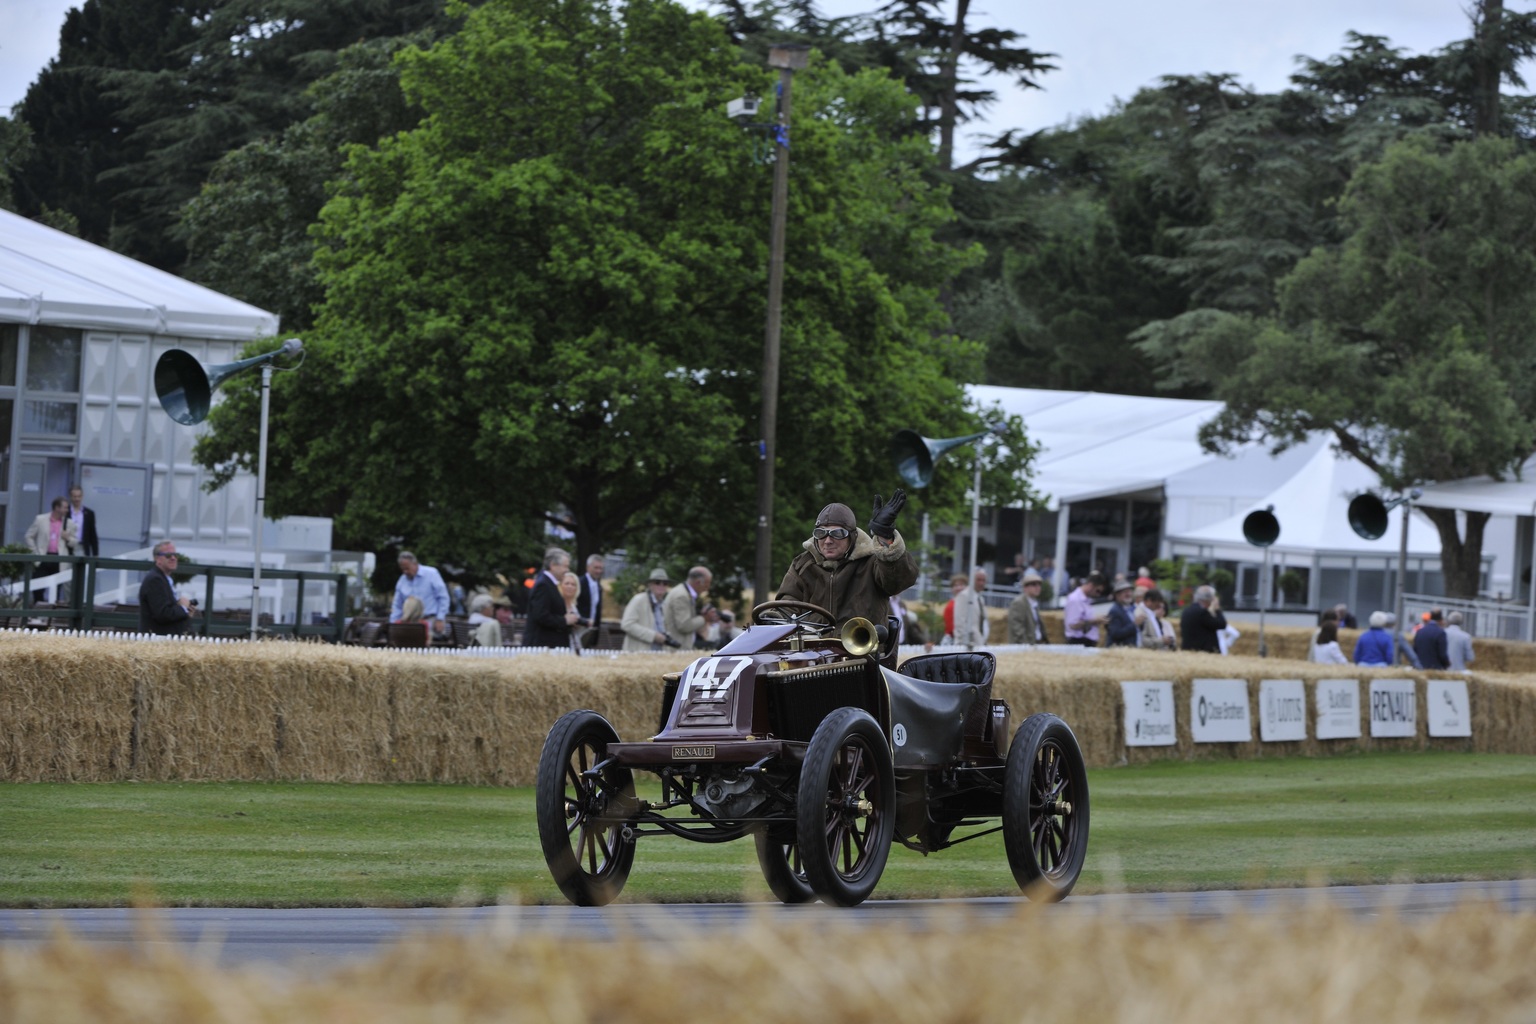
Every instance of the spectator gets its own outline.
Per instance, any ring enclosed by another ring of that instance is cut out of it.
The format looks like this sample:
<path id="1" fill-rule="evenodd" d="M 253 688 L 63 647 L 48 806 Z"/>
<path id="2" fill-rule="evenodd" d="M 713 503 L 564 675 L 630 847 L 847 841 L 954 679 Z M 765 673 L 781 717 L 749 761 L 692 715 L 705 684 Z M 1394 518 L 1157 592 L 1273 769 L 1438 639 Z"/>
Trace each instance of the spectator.
<path id="1" fill-rule="evenodd" d="M 139 594 L 140 631 L 162 635 L 178 635 L 184 633 L 192 616 L 196 614 L 188 598 L 176 596 L 172 576 L 178 563 L 178 554 L 172 541 L 162 541 L 152 548 L 154 566 L 142 579 Z"/>
<path id="2" fill-rule="evenodd" d="M 1226 619 L 1220 608 L 1220 600 L 1213 587 L 1201 584 L 1194 592 L 1193 601 L 1182 613 L 1180 629 L 1183 650 L 1222 653 L 1219 632 L 1228 628 Z"/>
<path id="3" fill-rule="evenodd" d="M 1043 588 L 1043 577 L 1033 569 L 1026 569 L 1021 580 L 1021 593 L 1010 605 L 1007 618 L 1007 636 L 1009 644 L 1045 644 L 1049 642 L 1040 613 L 1039 598 Z"/>
<path id="4" fill-rule="evenodd" d="M 406 598 L 416 596 L 422 603 L 421 621 L 429 622 L 432 633 L 442 637 L 447 631 L 446 619 L 449 608 L 449 595 L 444 581 L 436 568 L 421 564 L 415 554 L 409 551 L 401 551 L 397 559 L 402 574 L 396 584 L 392 605 L 391 622 L 416 621 L 403 616 Z"/>
<path id="5" fill-rule="evenodd" d="M 1349 610 L 1345 603 L 1339 603 L 1334 609 L 1339 629 L 1358 629 L 1358 622 L 1356 618 Z"/>
<path id="6" fill-rule="evenodd" d="M 821 606 L 833 615 L 837 626 L 858 615 L 879 626 L 885 624 L 889 597 L 902 593 L 917 580 L 917 568 L 893 522 L 906 502 L 904 491 L 897 489 L 887 503 L 877 494 L 867 532 L 857 527 L 852 509 L 837 501 L 824 507 L 818 515 L 810 537 L 803 544 L 782 580 L 778 598 L 804 601 Z"/>
<path id="7" fill-rule="evenodd" d="M 1391 615 L 1378 610 L 1369 616 L 1369 627 L 1357 640 L 1354 651 L 1355 664 L 1363 667 L 1390 666 L 1394 661 L 1394 650 L 1393 639 L 1386 627 Z M 1336 619 L 1331 618 L 1324 620 L 1323 626 L 1333 625 L 1336 633 L 1337 628 Z M 1313 659 L 1309 650 L 1309 661 Z M 1322 627 L 1318 629 L 1320 636 Z"/>
<path id="8" fill-rule="evenodd" d="M 625 608 L 621 621 L 621 629 L 624 634 L 622 649 L 627 652 L 659 651 L 668 646 L 679 646 L 665 632 L 664 603 L 672 583 L 665 569 L 658 567 L 652 571 L 643 588 L 630 599 Z"/>
<path id="9" fill-rule="evenodd" d="M 1422 668 L 1426 670 L 1443 670 L 1450 667 L 1447 634 L 1442 625 L 1443 615 L 1441 609 L 1435 608 L 1429 614 L 1428 620 L 1423 623 L 1414 638 L 1413 647 Z"/>
<path id="10" fill-rule="evenodd" d="M 580 616 L 569 608 L 561 590 L 561 581 L 570 568 L 570 554 L 561 548 L 553 547 L 546 550 L 543 563 L 530 596 L 522 646 L 561 649 L 571 649 L 571 629 Z"/>
<path id="11" fill-rule="evenodd" d="M 898 644 L 927 644 L 926 632 L 917 617 L 907 606 L 899 595 L 892 595 L 889 599 L 890 617 L 897 622 Z"/>
<path id="12" fill-rule="evenodd" d="M 1156 581 L 1151 577 L 1149 567 L 1145 566 L 1138 567 L 1137 577 L 1134 582 L 1137 587 L 1143 588 L 1143 593 L 1156 589 Z"/>
<path id="13" fill-rule="evenodd" d="M 472 645 L 484 647 L 502 647 L 501 623 L 492 613 L 495 601 L 489 593 L 479 593 L 470 599 L 467 621 L 472 630 Z"/>
<path id="14" fill-rule="evenodd" d="M 955 609 L 956 601 L 967 588 L 967 582 L 964 574 L 956 574 L 951 577 L 950 584 L 952 596 L 950 600 L 946 603 L 942 613 L 945 629 L 945 634 L 941 641 L 946 644 L 951 644 L 955 642 Z"/>
<path id="15" fill-rule="evenodd" d="M 567 616 L 576 615 L 576 620 L 571 623 L 572 628 L 568 634 L 568 645 L 573 652 L 579 654 L 582 646 L 576 628 L 582 620 L 578 602 L 580 591 L 580 579 L 574 572 L 567 570 L 560 578 L 560 592 L 565 604 Z"/>
<path id="16" fill-rule="evenodd" d="M 53 500 L 50 513 L 40 513 L 26 531 L 25 541 L 34 554 L 69 555 L 74 554 L 76 541 L 75 524 L 68 514 L 69 503 L 66 498 L 59 497 Z M 49 576 L 59 573 L 59 562 L 43 562 L 37 564 L 34 570 L 34 578 Z M 41 600 L 45 593 L 45 588 L 33 591 L 34 600 Z"/>
<path id="17" fill-rule="evenodd" d="M 1001 572 L 1002 578 L 1000 582 L 1003 586 L 1013 589 L 1020 588 L 1025 570 L 1024 556 L 1021 551 L 1014 555 L 1012 564 L 1003 568 Z"/>
<path id="18" fill-rule="evenodd" d="M 1471 635 L 1463 627 L 1463 616 L 1461 612 L 1453 611 L 1446 616 L 1447 652 L 1450 670 L 1466 672 L 1475 659 Z"/>
<path id="19" fill-rule="evenodd" d="M 1141 635 L 1140 646 L 1145 649 L 1165 650 L 1170 651 L 1177 649 L 1177 639 L 1173 628 L 1166 618 L 1166 599 L 1160 590 L 1155 587 L 1146 591 L 1143 598 L 1144 613 L 1139 626 Z"/>
<path id="20" fill-rule="evenodd" d="M 967 650 L 986 645 L 989 638 L 989 622 L 983 597 L 988 581 L 988 573 L 979 567 L 974 570 L 973 586 L 963 589 L 955 598 L 954 620 L 955 626 L 954 640 L 956 644 L 964 646 Z"/>
<path id="21" fill-rule="evenodd" d="M 1113 592 L 1114 601 L 1106 620 L 1107 646 L 1138 646 L 1140 634 L 1134 613 L 1133 605 L 1135 598 L 1135 583 L 1122 578 L 1115 584 Z"/>
<path id="22" fill-rule="evenodd" d="M 1104 575 L 1096 570 L 1089 573 L 1080 586 L 1069 593 L 1065 602 L 1064 619 L 1066 644 L 1095 647 L 1099 645 L 1099 632 L 1098 627 L 1105 624 L 1106 617 L 1094 615 L 1092 605 L 1107 593 L 1108 583 Z"/>
<path id="23" fill-rule="evenodd" d="M 1417 631 L 1397 633 L 1397 620 L 1395 613 L 1385 613 L 1385 628 L 1392 636 L 1397 657 L 1405 664 L 1417 669 L 1422 667 L 1412 644 L 1412 638 Z"/>
<path id="24" fill-rule="evenodd" d="M 690 569 L 684 582 L 678 584 L 667 594 L 664 604 L 664 630 L 674 646 L 693 650 L 702 637 L 706 626 L 718 620 L 718 613 L 708 601 L 706 595 L 712 583 L 712 573 L 707 567 L 696 566 Z"/>
<path id="25" fill-rule="evenodd" d="M 1308 646 L 1306 661 L 1316 661 L 1316 648 L 1319 642 L 1318 638 L 1323 626 L 1332 623 L 1335 628 L 1335 638 L 1337 634 L 1338 622 L 1336 609 L 1331 608 L 1323 611 L 1320 616 L 1318 629 L 1313 633 Z"/>
<path id="26" fill-rule="evenodd" d="M 603 591 L 602 582 L 605 566 L 605 558 L 599 554 L 591 554 L 586 561 L 586 571 L 580 578 L 580 588 L 578 596 L 578 609 L 582 617 L 580 625 L 590 627 L 600 627 L 602 619 Z"/>
<path id="27" fill-rule="evenodd" d="M 1337 640 L 1338 628 L 1335 620 L 1327 620 L 1318 629 L 1312 650 L 1309 654 L 1309 661 L 1327 664 L 1349 664 L 1349 660 L 1343 653 Z"/>
<path id="28" fill-rule="evenodd" d="M 69 492 L 70 509 L 69 513 L 76 526 L 77 554 L 95 557 L 99 555 L 99 541 L 97 532 L 95 512 L 90 508 L 83 506 L 83 489 L 78 485 L 74 485 Z"/>

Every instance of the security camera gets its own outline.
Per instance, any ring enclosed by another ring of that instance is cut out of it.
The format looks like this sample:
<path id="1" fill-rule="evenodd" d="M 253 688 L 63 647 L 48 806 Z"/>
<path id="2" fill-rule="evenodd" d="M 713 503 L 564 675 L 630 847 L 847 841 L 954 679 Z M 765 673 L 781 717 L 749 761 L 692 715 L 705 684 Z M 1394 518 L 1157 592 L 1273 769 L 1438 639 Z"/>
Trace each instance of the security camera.
<path id="1" fill-rule="evenodd" d="M 727 113 L 729 117 L 739 120 L 748 119 L 757 116 L 761 101 L 755 96 L 745 96 L 728 102 Z"/>

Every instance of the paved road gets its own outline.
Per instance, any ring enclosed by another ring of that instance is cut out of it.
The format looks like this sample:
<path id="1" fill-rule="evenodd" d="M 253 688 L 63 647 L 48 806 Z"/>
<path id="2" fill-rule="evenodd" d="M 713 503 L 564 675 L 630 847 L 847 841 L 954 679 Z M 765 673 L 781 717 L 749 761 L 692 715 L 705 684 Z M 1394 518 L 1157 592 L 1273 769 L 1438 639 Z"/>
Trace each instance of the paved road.
<path id="1" fill-rule="evenodd" d="M 302 971 L 325 970 L 375 953 L 384 945 L 413 933 L 554 932 L 591 940 L 637 935 L 652 938 L 737 928 L 762 919 L 875 927 L 926 929 L 956 926 L 969 915 L 997 919 L 1017 912 L 1021 899 L 1003 897 L 963 900 L 871 901 L 852 909 L 771 904 L 622 904 L 604 908 L 557 906 L 399 909 L 172 909 L 144 912 L 127 909 L 0 910 L 0 943 L 14 948 L 44 943 L 60 926 L 84 941 L 114 947 L 177 943 L 228 966 L 264 964 Z M 1392 911 L 1409 918 L 1439 914 L 1466 900 L 1488 901 L 1517 912 L 1536 913 L 1536 879 L 1500 881 L 1208 892 L 1077 895 L 1045 911 L 1050 914 L 1103 914 L 1130 921 L 1181 917 L 1210 918 L 1238 911 L 1285 913 L 1299 911 L 1320 898 L 1350 912 L 1371 915 Z M 145 926 L 156 923 L 159 938 Z"/>

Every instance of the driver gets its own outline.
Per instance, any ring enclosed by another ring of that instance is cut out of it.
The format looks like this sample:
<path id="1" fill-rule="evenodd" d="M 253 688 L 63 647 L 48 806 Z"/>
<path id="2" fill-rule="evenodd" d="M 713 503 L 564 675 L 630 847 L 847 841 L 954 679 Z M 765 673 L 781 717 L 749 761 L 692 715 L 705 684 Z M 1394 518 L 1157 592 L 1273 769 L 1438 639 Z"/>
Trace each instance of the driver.
<path id="1" fill-rule="evenodd" d="M 889 598 L 908 589 L 918 578 L 918 570 L 893 522 L 906 501 L 904 492 L 898 488 L 887 503 L 877 494 L 867 533 L 857 527 L 852 509 L 843 503 L 828 504 L 818 515 L 811 537 L 803 543 L 804 551 L 795 557 L 781 584 L 777 597 L 782 600 L 798 600 L 821 606 L 833 614 L 837 626 L 858 615 L 878 624 L 885 624 L 890 611 Z"/>

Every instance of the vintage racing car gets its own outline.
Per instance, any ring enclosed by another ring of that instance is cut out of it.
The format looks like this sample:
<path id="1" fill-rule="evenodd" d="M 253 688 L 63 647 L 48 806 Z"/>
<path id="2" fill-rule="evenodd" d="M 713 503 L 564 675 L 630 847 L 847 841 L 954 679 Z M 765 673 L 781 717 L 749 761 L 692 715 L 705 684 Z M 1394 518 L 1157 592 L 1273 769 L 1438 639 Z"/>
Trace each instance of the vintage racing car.
<path id="1" fill-rule="evenodd" d="M 958 650 L 913 656 L 896 668 L 892 630 L 855 617 L 837 631 L 830 611 L 800 601 L 769 601 L 754 608 L 754 625 L 719 650 L 662 679 L 660 731 L 652 739 L 622 743 L 610 723 L 594 710 L 571 711 L 555 722 L 542 749 L 536 780 L 537 821 L 545 859 L 561 891 L 577 905 L 605 905 L 617 897 L 626 883 L 640 837 L 667 834 L 702 842 L 726 842 L 751 835 L 767 886 L 784 903 L 825 902 L 852 907 L 870 896 L 883 870 L 893 841 L 926 854 L 1000 830 L 1014 879 L 1031 899 L 1060 900 L 1071 891 L 1083 866 L 1089 830 L 1089 797 L 1084 760 L 1071 728 L 1054 714 L 1032 714 L 1009 740 L 1010 708 L 990 695 L 996 661 L 989 652 Z M 651 772 L 660 779 L 660 799 L 638 797 L 634 772 Z"/>

